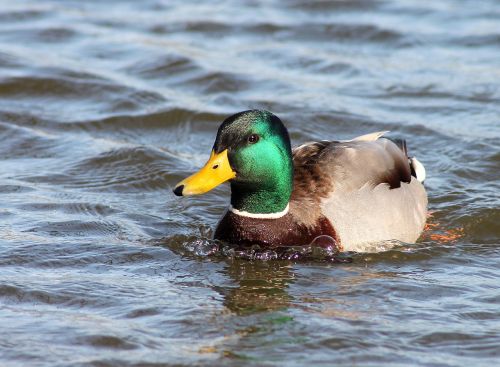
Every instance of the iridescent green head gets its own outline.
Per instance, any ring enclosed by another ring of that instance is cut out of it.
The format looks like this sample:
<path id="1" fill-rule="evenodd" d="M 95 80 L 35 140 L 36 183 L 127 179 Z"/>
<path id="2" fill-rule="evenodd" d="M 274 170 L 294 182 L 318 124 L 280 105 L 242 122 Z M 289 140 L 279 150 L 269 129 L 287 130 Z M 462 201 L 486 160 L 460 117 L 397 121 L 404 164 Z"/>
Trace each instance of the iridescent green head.
<path id="1" fill-rule="evenodd" d="M 186 195 L 203 193 L 225 181 L 230 180 L 231 186 L 231 204 L 235 209 L 252 213 L 261 213 L 265 214 L 283 211 L 289 202 L 293 186 L 293 166 L 289 135 L 286 128 L 278 117 L 267 111 L 255 110 L 249 110 L 231 116 L 225 120 L 219 128 L 210 159 L 205 166 L 196 174 L 179 183 L 174 191 L 177 195 Z"/>

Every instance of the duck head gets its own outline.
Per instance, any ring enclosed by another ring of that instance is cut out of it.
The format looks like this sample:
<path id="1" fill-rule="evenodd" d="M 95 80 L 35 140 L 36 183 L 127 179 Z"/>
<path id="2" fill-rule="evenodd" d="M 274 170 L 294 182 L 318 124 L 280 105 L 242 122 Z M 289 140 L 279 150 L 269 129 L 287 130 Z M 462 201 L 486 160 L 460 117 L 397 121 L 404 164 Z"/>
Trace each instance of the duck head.
<path id="1" fill-rule="evenodd" d="M 173 191 L 176 195 L 181 196 L 193 195 L 206 193 L 224 182 L 229 181 L 231 186 L 231 204 L 234 209 L 251 213 L 260 213 L 265 214 L 283 211 L 288 204 L 293 186 L 293 163 L 289 136 L 287 130 L 279 118 L 268 111 L 250 110 L 238 113 L 227 118 L 219 127 L 213 148 L 208 162 L 196 173 L 178 183 Z"/>

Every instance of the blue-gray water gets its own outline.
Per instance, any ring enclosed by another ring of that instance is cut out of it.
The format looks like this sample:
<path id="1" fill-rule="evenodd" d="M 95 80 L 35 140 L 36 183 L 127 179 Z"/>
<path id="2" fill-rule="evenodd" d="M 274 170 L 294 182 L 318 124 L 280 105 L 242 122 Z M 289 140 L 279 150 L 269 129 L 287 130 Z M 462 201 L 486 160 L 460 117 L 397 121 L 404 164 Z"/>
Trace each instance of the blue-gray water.
<path id="1" fill-rule="evenodd" d="M 1 1 L 0 9 L 0 366 L 492 366 L 500 364 L 500 179 L 500 2 L 492 0 L 390 1 L 159 1 Z M 417 245 L 402 245 L 380 253 L 352 255 L 353 263 L 341 264 L 322 261 L 251 261 L 238 257 L 206 255 L 211 245 L 206 239 L 228 202 L 227 186 L 201 197 L 175 198 L 170 188 L 206 161 L 219 123 L 229 114 L 249 108 L 267 108 L 282 118 L 290 130 L 294 145 L 312 139 L 344 139 L 375 131 L 388 130 L 407 139 L 409 148 L 426 166 L 432 225 Z"/>

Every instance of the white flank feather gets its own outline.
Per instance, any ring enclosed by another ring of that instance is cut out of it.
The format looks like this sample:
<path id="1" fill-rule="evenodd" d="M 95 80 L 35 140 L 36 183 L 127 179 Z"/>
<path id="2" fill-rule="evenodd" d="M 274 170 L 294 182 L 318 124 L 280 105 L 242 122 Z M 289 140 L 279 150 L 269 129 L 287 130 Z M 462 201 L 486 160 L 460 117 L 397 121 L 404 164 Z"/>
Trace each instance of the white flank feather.
<path id="1" fill-rule="evenodd" d="M 412 165 L 416 175 L 417 180 L 421 182 L 424 182 L 426 178 L 426 172 L 425 168 L 422 163 L 418 161 L 415 157 L 411 157 L 413 158 L 410 158 L 411 165 Z"/>

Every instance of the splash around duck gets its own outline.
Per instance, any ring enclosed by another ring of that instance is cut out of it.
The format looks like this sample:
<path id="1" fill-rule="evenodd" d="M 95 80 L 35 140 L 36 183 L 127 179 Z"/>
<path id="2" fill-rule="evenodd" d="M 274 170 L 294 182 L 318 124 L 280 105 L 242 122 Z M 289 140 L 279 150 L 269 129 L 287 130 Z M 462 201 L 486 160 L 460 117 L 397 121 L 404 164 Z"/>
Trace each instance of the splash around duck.
<path id="1" fill-rule="evenodd" d="M 215 239 L 235 244 L 257 244 L 266 248 L 303 245 L 310 244 L 316 237 L 324 235 L 331 236 L 345 251 L 361 251 L 367 243 L 395 240 L 410 243 L 415 242 L 423 231 L 427 214 L 427 194 L 422 183 L 425 176 L 425 169 L 416 159 L 407 157 L 405 140 L 393 141 L 383 137 L 383 133 L 372 133 L 347 141 L 313 141 L 292 149 L 287 129 L 278 117 L 268 111 L 248 110 L 228 117 L 219 128 L 209 160 L 200 170 L 177 184 L 173 192 L 178 196 L 196 195 L 205 193 L 228 180 L 232 189 L 229 207 L 218 224 L 214 234 Z"/>

